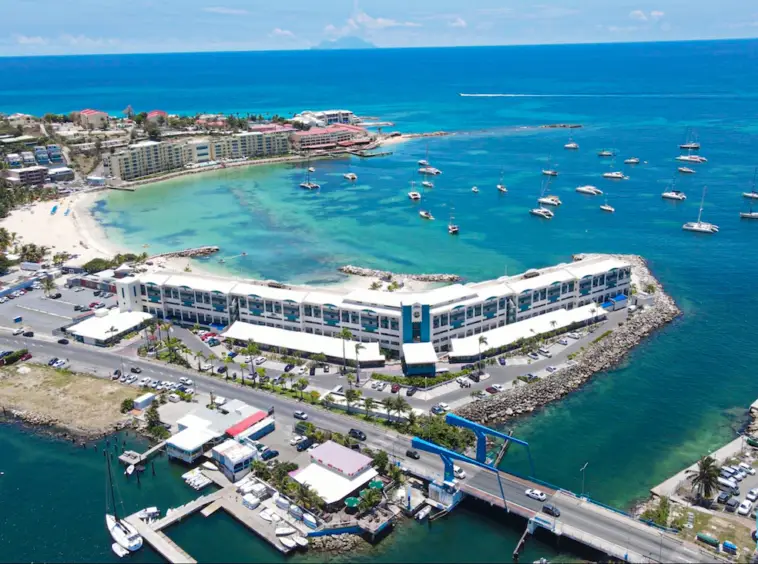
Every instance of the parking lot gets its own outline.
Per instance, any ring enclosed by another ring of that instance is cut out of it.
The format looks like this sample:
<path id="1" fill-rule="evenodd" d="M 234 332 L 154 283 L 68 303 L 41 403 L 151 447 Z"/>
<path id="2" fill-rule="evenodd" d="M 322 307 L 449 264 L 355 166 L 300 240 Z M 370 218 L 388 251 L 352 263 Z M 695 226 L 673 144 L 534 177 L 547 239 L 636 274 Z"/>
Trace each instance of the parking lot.
<path id="1" fill-rule="evenodd" d="M 745 525 L 752 525 L 755 521 L 758 510 L 758 473 L 754 467 L 755 463 L 750 455 L 740 459 L 738 459 L 751 468 L 736 476 L 733 473 L 731 476 L 736 482 L 739 489 L 739 495 L 731 495 L 727 492 L 720 491 L 716 501 L 711 508 L 715 511 L 734 514 L 733 515 L 746 520 Z M 728 467 L 737 468 L 738 463 L 725 464 L 721 468 Z M 722 473 L 724 477 L 728 473 Z M 744 503 L 742 507 L 739 506 Z"/>
<path id="2" fill-rule="evenodd" d="M 105 304 L 105 308 L 115 306 L 117 301 L 115 295 L 105 299 L 95 296 L 93 290 L 87 289 L 78 290 L 59 287 L 52 294 L 60 293 L 62 297 L 55 299 L 47 297 L 42 289 L 32 290 L 21 296 L 0 304 L 0 325 L 7 327 L 17 327 L 21 325 L 41 334 L 51 335 L 53 330 L 70 323 L 75 316 L 82 314 L 75 310 L 76 306 L 87 308 L 92 302 L 101 302 Z M 16 317 L 22 317 L 21 324 L 13 322 Z"/>

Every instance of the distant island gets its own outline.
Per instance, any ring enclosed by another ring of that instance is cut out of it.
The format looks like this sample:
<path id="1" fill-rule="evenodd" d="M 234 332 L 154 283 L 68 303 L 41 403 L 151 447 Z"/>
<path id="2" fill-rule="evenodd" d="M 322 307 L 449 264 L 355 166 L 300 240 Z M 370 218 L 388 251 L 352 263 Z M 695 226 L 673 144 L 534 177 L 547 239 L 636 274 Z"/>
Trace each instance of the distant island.
<path id="1" fill-rule="evenodd" d="M 314 50 L 338 50 L 361 49 L 376 49 L 377 46 L 361 38 L 353 36 L 349 36 L 333 40 L 325 40 L 311 48 Z"/>

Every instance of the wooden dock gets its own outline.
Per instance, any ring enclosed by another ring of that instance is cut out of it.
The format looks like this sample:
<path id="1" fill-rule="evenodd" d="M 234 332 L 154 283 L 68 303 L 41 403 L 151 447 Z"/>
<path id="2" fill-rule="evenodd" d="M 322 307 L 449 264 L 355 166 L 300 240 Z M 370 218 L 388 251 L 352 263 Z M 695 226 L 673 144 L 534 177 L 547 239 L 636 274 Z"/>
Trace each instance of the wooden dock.
<path id="1" fill-rule="evenodd" d="M 155 530 L 149 525 L 134 515 L 131 515 L 124 520 L 131 524 L 148 544 L 169 562 L 173 564 L 193 564 L 197 561 L 163 533 Z"/>
<path id="2" fill-rule="evenodd" d="M 268 542 L 273 547 L 277 549 L 284 554 L 288 554 L 292 549 L 286 547 L 279 542 L 275 532 L 277 524 L 265 521 L 260 515 L 258 511 L 252 511 L 230 497 L 225 497 L 219 500 L 219 503 L 224 510 L 249 529 Z"/>
<path id="3" fill-rule="evenodd" d="M 152 530 L 159 531 L 168 527 L 180 521 L 186 517 L 220 499 L 228 493 L 224 489 L 219 491 L 203 496 L 173 510 L 170 514 L 155 522 L 151 526 Z"/>
<path id="4" fill-rule="evenodd" d="M 126 466 L 141 464 L 146 461 L 156 453 L 165 447 L 166 441 L 162 441 L 141 454 L 131 451 L 126 451 L 119 456 L 119 461 Z"/>

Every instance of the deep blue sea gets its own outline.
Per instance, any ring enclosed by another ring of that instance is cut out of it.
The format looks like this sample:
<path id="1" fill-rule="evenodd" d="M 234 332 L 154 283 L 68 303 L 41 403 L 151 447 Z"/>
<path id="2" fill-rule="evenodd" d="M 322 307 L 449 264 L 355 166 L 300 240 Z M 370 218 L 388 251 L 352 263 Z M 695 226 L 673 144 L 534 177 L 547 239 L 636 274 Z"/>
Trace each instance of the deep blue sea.
<path id="1" fill-rule="evenodd" d="M 577 252 L 618 252 L 643 254 L 685 314 L 634 351 L 621 367 L 597 377 L 581 391 L 518 424 L 516 434 L 530 442 L 538 476 L 571 489 L 580 489 L 580 467 L 588 461 L 587 488 L 595 498 L 624 508 L 646 495 L 650 487 L 734 436 L 757 393 L 755 343 L 758 224 L 739 220 L 758 160 L 758 72 L 758 40 L 673 43 L 481 48 L 109 56 L 0 59 L 0 75 L 16 77 L 0 84 L 0 111 L 66 112 L 92 106 L 116 114 L 129 104 L 137 111 L 163 109 L 171 113 L 230 112 L 290 115 L 303 109 L 344 108 L 393 123 L 404 132 L 449 131 L 459 134 L 395 145 L 389 158 L 316 163 L 320 193 L 298 190 L 303 171 L 297 166 L 239 169 L 164 182 L 135 192 L 112 194 L 95 204 L 95 215 L 112 238 L 135 248 L 171 249 L 199 244 L 219 244 L 225 257 L 249 253 L 224 265 L 231 273 L 301 282 L 337 281 L 336 266 L 349 263 L 402 271 L 457 272 L 474 281 L 567 260 Z M 364 560 L 472 560 L 464 539 L 475 532 L 498 549 L 479 554 L 477 560 L 507 560 L 521 530 L 467 508 L 435 528 L 411 527 L 382 544 Z M 274 558 L 230 522 L 214 517 L 212 523 L 189 523 L 173 532 L 200 559 Z M 660 195 L 676 175 L 678 147 L 689 127 L 696 132 L 708 161 L 676 184 L 689 198 L 679 205 L 661 200 Z M 411 181 L 420 181 L 414 164 L 428 152 L 433 165 L 443 170 L 421 203 L 438 217 L 436 222 L 422 222 L 406 196 Z M 63 553 L 48 537 L 36 535 L 35 560 L 87 559 L 92 538 L 108 541 L 104 533 L 67 539 Z M 551 188 L 564 202 L 551 223 L 528 216 L 543 182 L 539 171 L 550 163 L 560 172 Z M 709 187 L 702 219 L 720 225 L 720 234 L 705 237 L 681 231 L 682 223 L 696 220 L 703 186 Z M 616 168 L 627 172 L 629 180 L 614 183 L 600 176 L 611 164 L 595 155 L 603 147 L 618 151 Z M 573 190 L 584 183 L 604 189 L 617 213 L 605 215 L 598 207 L 604 199 L 582 196 Z M 27 539 L 0 534 L 0 553 L 32 558 L 17 545 Z M 535 128 L 548 123 L 581 123 L 583 128 L 569 131 Z M 448 236 L 444 225 L 452 212 L 462 231 L 458 239 Z M 12 520 L 28 521 L 29 505 L 14 505 Z M 523 469 L 522 455 L 513 449 L 503 465 Z M 554 548 L 537 541 L 530 556 L 555 555 Z M 353 186 L 341 179 L 348 166 L 360 177 Z M 213 542 L 197 540 L 204 526 L 213 526 Z M 562 149 L 570 136 L 581 146 L 577 153 Z M 49 446 L 26 441 L 42 459 Z M 494 187 L 502 176 L 510 192 L 501 196 Z M 0 508 L 8 507 L 8 498 L 0 477 Z M 634 168 L 620 162 L 633 155 L 644 161 Z M 8 441 L 15 440 L 17 430 L 3 429 Z M 99 508 L 90 526 L 101 527 Z M 46 509 L 53 515 L 63 510 L 52 503 Z M 49 68 L 56 68 L 56 81 L 49 81 Z M 492 95 L 461 98 L 460 93 Z M 10 463 L 22 472 L 26 462 Z"/>

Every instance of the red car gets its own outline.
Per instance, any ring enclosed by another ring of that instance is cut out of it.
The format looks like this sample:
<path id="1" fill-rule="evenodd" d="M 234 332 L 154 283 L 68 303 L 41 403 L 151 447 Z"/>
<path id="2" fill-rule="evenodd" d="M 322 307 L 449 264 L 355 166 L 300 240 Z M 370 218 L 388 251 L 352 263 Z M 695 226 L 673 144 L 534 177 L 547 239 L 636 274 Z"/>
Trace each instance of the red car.
<path id="1" fill-rule="evenodd" d="M 21 361 L 25 361 L 30 359 L 32 358 L 32 354 L 31 353 L 27 353 L 22 356 L 21 356 L 19 360 Z"/>
<path id="2" fill-rule="evenodd" d="M 95 308 L 98 304 L 99 306 L 99 302 L 95 301 L 95 302 L 90 303 L 88 307 L 91 308 Z"/>
<path id="3" fill-rule="evenodd" d="M 494 395 L 495 394 L 499 393 L 499 390 L 491 386 L 489 387 L 487 387 L 486 390 L 487 392 Z"/>
<path id="4" fill-rule="evenodd" d="M 391 385 L 391 392 L 393 393 L 397 393 L 400 389 L 400 385 L 396 383 Z"/>

